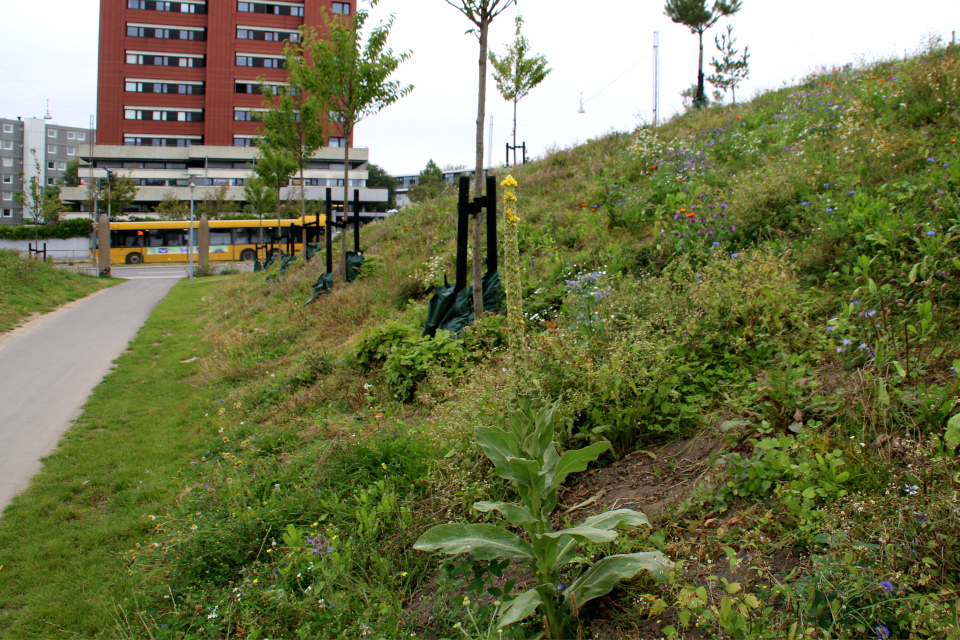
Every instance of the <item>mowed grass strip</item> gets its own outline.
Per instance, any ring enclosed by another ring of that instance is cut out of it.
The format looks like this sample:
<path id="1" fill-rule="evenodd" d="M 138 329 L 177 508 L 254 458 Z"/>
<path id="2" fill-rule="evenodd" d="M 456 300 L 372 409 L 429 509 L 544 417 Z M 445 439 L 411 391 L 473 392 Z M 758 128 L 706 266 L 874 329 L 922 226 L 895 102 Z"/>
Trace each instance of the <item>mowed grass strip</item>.
<path id="1" fill-rule="evenodd" d="M 52 264 L 25 257 L 15 251 L 0 249 L 0 333 L 7 331 L 31 314 L 49 311 L 67 302 L 81 298 L 101 289 L 116 284 L 122 280 L 102 279 L 57 268 Z"/>
<path id="2" fill-rule="evenodd" d="M 76 424 L 67 433 L 57 450 L 44 460 L 45 468 L 34 477 L 28 489 L 14 499 L 0 518 L 0 637 L 116 637 L 115 619 L 142 593 L 142 578 L 128 576 L 129 552 L 146 539 L 156 524 L 149 516 L 168 511 L 189 482 L 182 470 L 210 437 L 216 390 L 197 375 L 197 362 L 180 362 L 203 354 L 203 299 L 222 278 L 209 278 L 189 285 L 184 281 L 175 286 L 149 318 L 115 368 L 94 391 Z"/>

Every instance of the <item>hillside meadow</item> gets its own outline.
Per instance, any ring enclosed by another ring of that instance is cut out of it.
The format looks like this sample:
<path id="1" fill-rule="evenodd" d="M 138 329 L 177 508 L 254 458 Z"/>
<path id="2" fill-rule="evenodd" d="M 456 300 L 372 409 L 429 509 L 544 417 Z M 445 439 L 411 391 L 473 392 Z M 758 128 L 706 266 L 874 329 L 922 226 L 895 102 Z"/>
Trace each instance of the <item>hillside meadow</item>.
<path id="1" fill-rule="evenodd" d="M 220 279 L 191 294 L 186 282 L 175 290 L 204 329 L 173 350 L 184 415 L 168 414 L 196 444 L 181 443 L 180 464 L 142 513 L 135 500 L 111 507 L 138 518 L 109 560 L 123 585 L 100 634 L 158 638 L 261 637 L 960 638 L 958 545 L 960 316 L 960 162 L 960 47 L 932 45 L 908 59 L 826 69 L 742 104 L 686 113 L 659 127 L 617 132 L 512 169 L 523 329 L 512 333 L 506 315 L 485 314 L 459 336 L 420 337 L 431 291 L 454 273 L 456 197 L 450 192 L 362 229 L 366 261 L 359 279 L 305 306 L 319 262 Z M 558 452 L 606 449 L 586 470 L 566 476 L 550 519 L 557 529 L 627 507 L 646 514 L 611 539 L 585 536 L 554 584 L 543 585 L 523 562 L 500 562 L 478 553 L 447 558 L 412 548 L 436 524 L 492 524 L 529 538 L 522 528 L 474 502 L 518 503 L 528 496 L 485 458 L 476 427 L 508 426 L 527 401 L 532 414 L 554 406 L 550 422 Z M 497 629 L 496 618 L 525 589 L 539 585 L 559 599 L 580 588 L 577 578 L 613 555 L 659 553 L 670 562 L 573 603 L 562 634 L 539 612 Z M 24 604 L 0 618 L 0 632 L 76 635 L 73 615 Z M 6 548 L 3 572 L 15 572 L 19 592 L 29 592 L 30 578 L 18 562 L 18 539 L 1 531 Z M 153 401 L 129 387 L 130 426 Z M 87 513 L 34 534 L 55 537 L 61 527 L 87 527 Z M 117 374 L 150 364 L 135 354 L 120 359 Z"/>

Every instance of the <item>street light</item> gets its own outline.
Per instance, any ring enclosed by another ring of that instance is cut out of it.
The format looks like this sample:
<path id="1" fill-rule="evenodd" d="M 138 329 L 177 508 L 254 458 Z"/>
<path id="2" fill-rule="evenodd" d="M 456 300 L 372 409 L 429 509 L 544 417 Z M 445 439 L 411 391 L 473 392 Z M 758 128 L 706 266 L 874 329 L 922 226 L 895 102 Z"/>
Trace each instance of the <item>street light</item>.
<path id="1" fill-rule="evenodd" d="M 193 234 L 194 212 L 194 191 L 196 179 L 195 176 L 191 175 L 189 180 L 190 196 L 190 215 L 189 238 L 189 244 L 188 248 L 189 256 L 189 280 L 192 284 L 194 275 L 193 258 Z"/>

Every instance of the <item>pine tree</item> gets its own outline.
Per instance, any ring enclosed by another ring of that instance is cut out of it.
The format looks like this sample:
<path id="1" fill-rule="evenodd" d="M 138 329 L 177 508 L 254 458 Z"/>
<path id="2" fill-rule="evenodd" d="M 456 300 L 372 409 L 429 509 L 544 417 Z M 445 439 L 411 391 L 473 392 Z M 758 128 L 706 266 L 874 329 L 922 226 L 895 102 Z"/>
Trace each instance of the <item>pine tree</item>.
<path id="1" fill-rule="evenodd" d="M 722 57 L 719 62 L 715 57 L 710 61 L 715 73 L 707 78 L 709 82 L 725 93 L 729 89 L 732 93 L 733 104 L 736 105 L 735 91 L 738 86 L 749 77 L 749 46 L 745 47 L 741 56 L 735 46 L 736 39 L 732 35 L 733 25 L 727 25 L 727 33 L 715 38 L 715 44 Z"/>

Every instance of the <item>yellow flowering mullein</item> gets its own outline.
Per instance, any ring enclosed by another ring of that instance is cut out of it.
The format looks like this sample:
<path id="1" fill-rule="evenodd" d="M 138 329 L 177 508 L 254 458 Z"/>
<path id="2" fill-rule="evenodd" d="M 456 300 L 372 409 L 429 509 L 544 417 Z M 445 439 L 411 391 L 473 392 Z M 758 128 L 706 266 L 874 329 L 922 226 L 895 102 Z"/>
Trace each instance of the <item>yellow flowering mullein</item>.
<path id="1" fill-rule="evenodd" d="M 516 392 L 523 393 L 521 386 L 525 386 L 525 365 L 523 353 L 523 340 L 524 326 L 520 276 L 520 263 L 518 239 L 518 224 L 521 220 L 516 213 L 517 198 L 513 190 L 518 184 L 511 174 L 499 184 L 504 189 L 503 202 L 506 218 L 504 229 L 505 242 L 504 251 L 505 272 L 502 274 L 507 302 L 507 319 L 511 364 L 517 383 Z"/>

